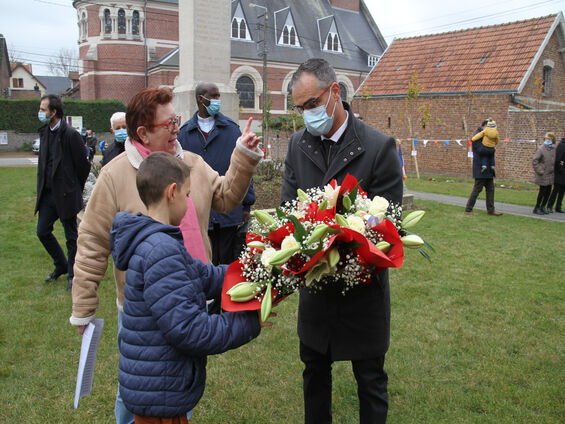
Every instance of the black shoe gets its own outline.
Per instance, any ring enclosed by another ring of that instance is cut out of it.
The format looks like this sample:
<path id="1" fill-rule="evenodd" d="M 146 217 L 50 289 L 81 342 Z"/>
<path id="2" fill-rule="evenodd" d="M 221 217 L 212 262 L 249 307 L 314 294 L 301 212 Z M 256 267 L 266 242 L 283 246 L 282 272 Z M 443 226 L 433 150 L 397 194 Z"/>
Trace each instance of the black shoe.
<path id="1" fill-rule="evenodd" d="M 67 273 L 67 270 L 59 270 L 55 269 L 52 273 L 47 276 L 44 281 L 47 282 L 53 281 L 57 280 L 60 276 Z"/>
<path id="2" fill-rule="evenodd" d="M 541 208 L 542 212 L 545 214 L 550 214 L 550 212 L 548 208 Z"/>
<path id="3" fill-rule="evenodd" d="M 549 214 L 553 213 L 553 212 L 552 208 L 546 208 L 546 213 L 550 213 Z"/>
<path id="4" fill-rule="evenodd" d="M 534 214 L 543 215 L 544 215 L 544 213 L 542 209 L 537 207 L 535 207 L 533 211 Z"/>
<path id="5" fill-rule="evenodd" d="M 73 290 L 72 289 L 72 285 L 73 277 L 67 277 L 67 281 L 68 281 L 66 290 L 69 291 Z"/>

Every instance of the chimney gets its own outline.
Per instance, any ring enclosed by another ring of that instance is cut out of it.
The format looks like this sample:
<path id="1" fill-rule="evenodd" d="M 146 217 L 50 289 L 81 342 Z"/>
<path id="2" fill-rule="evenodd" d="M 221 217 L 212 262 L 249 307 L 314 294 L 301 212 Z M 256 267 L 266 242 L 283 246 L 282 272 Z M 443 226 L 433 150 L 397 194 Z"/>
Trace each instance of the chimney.
<path id="1" fill-rule="evenodd" d="M 360 0 L 330 0 L 330 3 L 332 7 L 333 7 L 350 10 L 354 11 L 359 12 L 360 8 Z"/>

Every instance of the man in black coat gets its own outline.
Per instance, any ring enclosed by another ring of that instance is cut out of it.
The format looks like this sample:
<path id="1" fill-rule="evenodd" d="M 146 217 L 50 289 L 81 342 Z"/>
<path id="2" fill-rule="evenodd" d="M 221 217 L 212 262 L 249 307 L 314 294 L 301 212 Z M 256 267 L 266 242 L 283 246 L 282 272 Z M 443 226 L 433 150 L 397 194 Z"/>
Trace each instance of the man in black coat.
<path id="1" fill-rule="evenodd" d="M 478 196 L 484 187 L 486 192 L 486 206 L 488 214 L 494 216 L 501 216 L 502 212 L 495 211 L 494 200 L 494 169 L 488 168 L 483 173 L 481 169 L 480 150 L 483 147 L 482 142 L 482 137 L 472 143 L 473 161 L 473 177 L 475 180 L 473 188 L 465 208 L 465 214 L 470 215 L 474 215 L 473 209 Z M 477 130 L 474 134 L 477 134 L 483 130 L 487 123 L 486 119 Z"/>
<path id="2" fill-rule="evenodd" d="M 313 293 L 306 289 L 300 289 L 298 320 L 298 333 L 300 341 L 300 356 L 305 365 L 303 386 L 306 423 L 331 423 L 331 366 L 333 361 L 350 360 L 358 386 L 360 423 L 385 423 L 388 409 L 387 375 L 383 368 L 390 337 L 390 300 L 388 271 L 375 275 L 370 284 L 360 285 L 343 295 L 338 288 Z M 355 118 L 349 105 L 341 101 L 339 85 L 333 68 L 324 59 L 310 59 L 301 65 L 292 78 L 292 95 L 298 112 L 303 113 L 306 129 L 295 133 L 290 140 L 285 165 L 282 202 L 296 198 L 298 188 L 323 187 L 335 178 L 339 185 L 348 173 L 355 176 L 370 198 L 379 195 L 398 205 L 402 203 L 402 172 L 394 139 L 381 133 Z"/>
<path id="3" fill-rule="evenodd" d="M 73 269 L 77 238 L 77 214 L 82 208 L 82 192 L 90 170 L 90 164 L 87 158 L 87 152 L 81 135 L 63 120 L 63 107 L 61 99 L 55 95 L 46 95 L 41 98 L 38 118 L 44 125 L 39 129 L 40 143 L 37 178 L 37 197 L 35 213 L 38 213 L 37 236 L 54 261 L 55 270 L 45 278 L 46 282 L 56 280 L 60 275 L 68 273 L 68 281 L 67 290 L 71 287 L 73 275 Z M 67 252 L 67 258 L 53 233 L 53 224 L 58 218 L 61 222 L 65 233 Z"/>
<path id="4" fill-rule="evenodd" d="M 111 161 L 111 160 L 125 151 L 125 141 L 127 137 L 126 116 L 126 112 L 115 112 L 110 119 L 111 126 L 110 130 L 114 137 L 114 142 L 110 146 L 110 147 L 103 151 L 102 167 Z"/>

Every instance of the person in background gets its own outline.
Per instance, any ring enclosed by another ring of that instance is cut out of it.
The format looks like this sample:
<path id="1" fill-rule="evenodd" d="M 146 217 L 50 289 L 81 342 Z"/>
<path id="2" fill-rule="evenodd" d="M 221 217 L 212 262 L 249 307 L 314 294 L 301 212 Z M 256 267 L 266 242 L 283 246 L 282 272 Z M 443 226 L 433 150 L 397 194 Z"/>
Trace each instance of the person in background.
<path id="1" fill-rule="evenodd" d="M 246 193 L 256 166 L 262 157 L 257 148 L 259 140 L 249 129 L 252 119 L 250 119 L 232 154 L 230 167 L 225 176 L 221 176 L 206 164 L 200 156 L 183 150 L 177 140 L 179 119 L 172 104 L 173 95 L 171 90 L 164 88 L 146 88 L 134 95 L 127 106 L 126 121 L 128 136 L 125 142 L 125 153 L 115 158 L 102 168 L 85 211 L 79 230 L 78 245 L 72 294 L 72 314 L 69 321 L 82 334 L 85 328 L 95 317 L 99 304 L 98 287 L 106 272 L 110 250 L 110 229 L 115 215 L 120 211 L 148 213 L 136 189 L 136 176 L 139 166 L 152 151 L 164 151 L 183 160 L 191 170 L 190 196 L 186 199 L 188 207 L 180 226 L 186 248 L 191 257 L 207 262 L 211 257 L 211 248 L 207 233 L 210 208 L 226 213 L 240 204 Z M 118 317 L 118 346 L 121 335 L 125 277 L 124 272 L 114 268 L 114 278 L 116 286 Z M 133 415 L 124 405 L 118 388 L 115 407 L 117 424 L 133 422 Z"/>
<path id="2" fill-rule="evenodd" d="M 67 290 L 70 290 L 73 277 L 73 269 L 77 247 L 77 214 L 82 208 L 82 193 L 90 168 L 83 140 L 80 134 L 63 119 L 63 104 L 60 97 L 53 95 L 46 95 L 41 98 L 39 107 L 38 118 L 44 125 L 39 129 L 40 145 L 37 173 L 37 199 L 34 213 L 38 213 L 37 236 L 53 260 L 55 269 L 45 278 L 45 282 L 57 280 L 60 275 L 68 274 L 67 285 Z M 58 218 L 61 222 L 65 233 L 67 252 L 67 258 L 53 233 L 53 225 Z"/>
<path id="3" fill-rule="evenodd" d="M 332 422 L 332 362 L 337 361 L 350 361 L 357 383 L 359 402 L 359 423 L 364 424 L 386 423 L 388 407 L 387 374 L 384 369 L 384 362 L 390 339 L 390 294 L 388 270 L 375 274 L 370 283 L 357 286 L 342 296 L 340 287 L 332 287 L 316 292 L 301 287 L 299 296 L 298 325 L 300 357 L 305 367 L 303 373 L 305 424 L 326 424 Z M 334 69 L 324 59 L 310 59 L 301 65 L 291 78 L 292 94 L 297 112 L 302 114 L 306 128 L 292 135 L 288 145 L 281 196 L 283 202 L 295 200 L 298 189 L 322 187 L 335 178 L 340 185 L 348 173 L 353 175 L 361 184 L 368 197 L 382 196 L 394 204 L 401 205 L 403 196 L 402 171 L 394 139 L 358 120 L 348 104 L 341 101 L 340 90 Z"/>
<path id="4" fill-rule="evenodd" d="M 112 254 L 118 269 L 127 270 L 123 309 L 123 326 L 120 346 L 119 379 L 123 399 L 127 409 L 133 412 L 135 423 L 159 423 L 167 422 L 188 423 L 187 418 L 203 395 L 206 381 L 206 355 L 219 354 L 247 343 L 259 335 L 262 326 L 270 326 L 270 322 L 260 323 L 260 311 L 226 312 L 220 315 L 207 313 L 206 297 L 220 295 L 227 265 L 213 266 L 192 258 L 185 248 L 181 231 L 178 227 L 187 210 L 187 198 L 190 194 L 190 169 L 185 162 L 165 152 L 153 152 L 142 162 L 136 176 L 137 191 L 147 209 L 147 215 L 119 212 L 115 217 L 110 235 Z"/>
<path id="5" fill-rule="evenodd" d="M 110 130 L 114 137 L 114 142 L 103 151 L 102 167 L 104 166 L 114 158 L 125 151 L 125 145 L 124 143 L 127 137 L 126 116 L 126 112 L 115 112 L 110 119 L 110 123 L 111 125 Z"/>
<path id="6" fill-rule="evenodd" d="M 221 106 L 220 93 L 218 88 L 215 84 L 208 82 L 200 82 L 195 89 L 195 93 L 198 109 L 190 119 L 179 130 L 178 139 L 183 149 L 190 151 L 201 156 L 209 166 L 221 175 L 225 175 L 230 165 L 230 158 L 235 147 L 237 139 L 241 136 L 241 131 L 236 123 L 220 112 Z M 210 221 L 208 231 L 212 247 L 212 261 L 215 265 L 220 264 L 229 264 L 237 259 L 245 243 L 245 236 L 241 237 L 240 234 L 244 233 L 250 217 L 250 208 L 255 202 L 255 194 L 252 181 L 242 203 L 226 215 L 212 210 L 210 214 Z"/>
<path id="7" fill-rule="evenodd" d="M 91 163 L 93 162 L 96 151 L 97 144 L 98 142 L 92 130 L 90 129 L 86 129 L 85 143 L 89 151 L 88 154 L 88 158 Z"/>
<path id="8" fill-rule="evenodd" d="M 555 204 L 555 212 L 564 213 L 562 205 L 565 189 L 565 136 L 560 141 L 556 148 L 555 164 L 554 169 L 554 184 L 552 192 L 549 199 L 548 208 L 551 213 Z"/>
<path id="9" fill-rule="evenodd" d="M 500 216 L 503 214 L 495 210 L 494 197 L 495 192 L 494 181 L 494 169 L 488 168 L 483 172 L 482 171 L 480 157 L 481 152 L 484 147 L 481 138 L 477 138 L 473 137 L 474 141 L 472 143 L 473 160 L 472 164 L 473 170 L 474 185 L 466 205 L 464 213 L 468 215 L 475 215 L 473 209 L 479 194 L 484 188 L 486 192 L 486 200 L 485 198 L 487 213 L 492 216 Z M 476 135 L 482 132 L 489 121 L 485 119 L 475 133 Z"/>
<path id="10" fill-rule="evenodd" d="M 480 158 L 481 166 L 481 173 L 486 173 L 487 168 L 491 169 L 494 176 L 495 168 L 495 148 L 499 142 L 499 136 L 496 123 L 495 121 L 489 118 L 487 121 L 486 128 L 477 133 L 473 136 L 472 141 L 481 140 L 482 146 L 478 153 Z"/>
<path id="11" fill-rule="evenodd" d="M 555 146 L 556 137 L 554 133 L 550 132 L 545 134 L 544 142 L 535 152 L 532 164 L 535 174 L 534 183 L 540 186 L 535 206 L 533 210 L 534 214 L 542 215 L 551 213 L 551 211 L 547 208 L 554 179 L 556 151 Z"/>

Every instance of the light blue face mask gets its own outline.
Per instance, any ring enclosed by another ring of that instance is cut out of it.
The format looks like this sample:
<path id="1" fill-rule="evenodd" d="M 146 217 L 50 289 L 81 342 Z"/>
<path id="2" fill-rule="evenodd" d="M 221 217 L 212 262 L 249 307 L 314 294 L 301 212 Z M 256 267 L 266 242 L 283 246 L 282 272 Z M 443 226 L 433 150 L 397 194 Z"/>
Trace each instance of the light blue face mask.
<path id="1" fill-rule="evenodd" d="M 115 139 L 118 142 L 124 142 L 127 138 L 127 129 L 118 129 L 114 131 Z"/>
<path id="2" fill-rule="evenodd" d="M 219 99 L 207 99 L 206 97 L 202 96 L 204 99 L 209 100 L 210 104 L 209 106 L 204 105 L 206 109 L 210 116 L 214 116 L 218 113 L 219 113 L 221 106 L 221 100 Z"/>
<path id="3" fill-rule="evenodd" d="M 546 141 L 543 143 L 547 146 L 551 146 L 553 143 L 550 141 Z"/>
<path id="4" fill-rule="evenodd" d="M 307 131 L 314 136 L 321 136 L 327 134 L 331 129 L 333 125 L 335 109 L 338 103 L 335 103 L 331 118 L 327 113 L 327 106 L 331 97 L 331 87 L 328 100 L 326 104 L 310 109 L 305 109 L 303 113 L 303 118 Z"/>
<path id="5" fill-rule="evenodd" d="M 47 117 L 45 112 L 38 112 L 38 118 L 43 124 L 47 124 L 50 123 L 51 120 L 52 119 Z"/>

